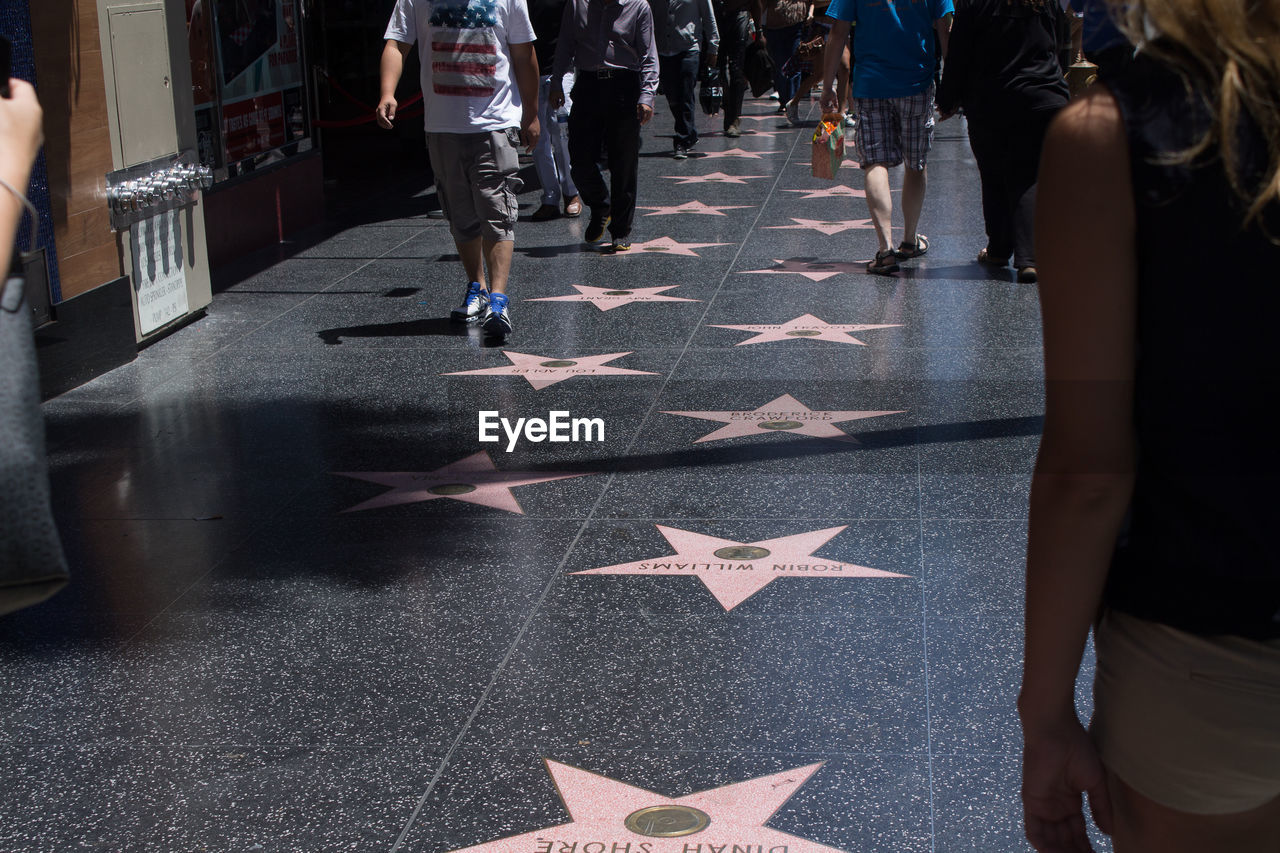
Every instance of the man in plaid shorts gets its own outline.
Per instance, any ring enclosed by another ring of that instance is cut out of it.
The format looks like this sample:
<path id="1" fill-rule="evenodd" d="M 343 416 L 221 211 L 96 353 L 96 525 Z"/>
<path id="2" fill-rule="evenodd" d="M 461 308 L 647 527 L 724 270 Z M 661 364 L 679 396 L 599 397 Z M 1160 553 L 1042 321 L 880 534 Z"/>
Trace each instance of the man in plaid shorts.
<path id="1" fill-rule="evenodd" d="M 826 43 L 822 106 L 825 113 L 840 113 L 834 82 L 850 28 L 854 23 L 854 65 L 852 87 L 857 126 L 855 133 L 856 155 L 865 173 L 866 198 L 879 243 L 876 259 L 868 264 L 868 273 L 891 274 L 899 269 L 898 260 L 922 256 L 928 249 L 928 239 L 916 231 L 926 190 L 926 163 L 933 136 L 934 114 L 935 31 L 945 56 L 954 8 L 953 0 L 832 0 L 826 15 L 836 20 Z M 904 220 L 903 241 L 893 249 L 891 218 L 893 208 L 887 169 L 905 163 L 902 201 Z"/>

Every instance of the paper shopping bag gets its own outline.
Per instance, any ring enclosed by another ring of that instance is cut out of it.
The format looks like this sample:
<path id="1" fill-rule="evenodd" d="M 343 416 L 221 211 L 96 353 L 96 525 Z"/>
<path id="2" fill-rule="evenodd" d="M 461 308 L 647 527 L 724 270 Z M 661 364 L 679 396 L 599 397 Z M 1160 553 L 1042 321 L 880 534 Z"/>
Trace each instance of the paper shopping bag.
<path id="1" fill-rule="evenodd" d="M 843 118 L 836 114 L 824 114 L 814 133 L 812 141 L 812 173 L 814 177 L 830 180 L 834 180 L 844 158 L 845 139 Z"/>

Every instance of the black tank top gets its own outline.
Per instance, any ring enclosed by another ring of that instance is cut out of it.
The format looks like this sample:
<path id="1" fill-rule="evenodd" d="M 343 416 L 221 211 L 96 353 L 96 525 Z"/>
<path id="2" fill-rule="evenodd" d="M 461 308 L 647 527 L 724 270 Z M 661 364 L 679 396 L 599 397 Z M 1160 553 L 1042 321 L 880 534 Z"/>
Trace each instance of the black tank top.
<path id="1" fill-rule="evenodd" d="M 1280 552 L 1273 537 L 1280 535 L 1280 380 L 1280 249 L 1257 224 L 1242 228 L 1246 205 L 1231 189 L 1219 158 L 1208 154 L 1185 166 L 1160 163 L 1160 155 L 1182 150 L 1198 140 L 1212 118 L 1209 108 L 1168 66 L 1143 55 L 1106 81 L 1123 111 L 1129 142 L 1137 229 L 1138 297 L 1135 420 L 1138 449 L 1136 486 L 1126 530 L 1118 542 L 1106 589 L 1106 603 L 1122 611 L 1198 634 L 1233 634 L 1259 639 L 1280 638 Z M 1263 136 L 1246 116 L 1235 142 L 1249 180 L 1261 177 L 1267 160 Z M 1280 204 L 1272 203 L 1264 221 L 1268 232 L 1280 240 Z"/>

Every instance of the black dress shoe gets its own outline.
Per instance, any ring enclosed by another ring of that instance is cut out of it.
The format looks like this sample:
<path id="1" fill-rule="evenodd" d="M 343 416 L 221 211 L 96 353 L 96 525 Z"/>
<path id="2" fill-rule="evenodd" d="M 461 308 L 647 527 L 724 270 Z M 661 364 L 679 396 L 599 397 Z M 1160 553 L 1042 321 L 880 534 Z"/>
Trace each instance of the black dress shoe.
<path id="1" fill-rule="evenodd" d="M 530 217 L 530 220 L 539 222 L 554 219 L 560 217 L 560 212 L 557 205 L 542 204 Z"/>

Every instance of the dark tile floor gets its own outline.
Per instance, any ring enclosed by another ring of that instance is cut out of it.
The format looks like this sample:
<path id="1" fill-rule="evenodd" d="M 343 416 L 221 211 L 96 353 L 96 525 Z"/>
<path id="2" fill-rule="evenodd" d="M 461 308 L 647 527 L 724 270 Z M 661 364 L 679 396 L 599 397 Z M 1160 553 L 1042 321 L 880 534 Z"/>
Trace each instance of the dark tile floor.
<path id="1" fill-rule="evenodd" d="M 57 507 L 76 581 L 54 600 L 0 622 L 0 851 L 482 850 L 509 853 L 724 853 L 979 851 L 1021 851 L 1016 714 L 1026 502 L 1042 404 L 1037 293 L 971 261 L 983 242 L 977 176 L 959 121 L 939 128 L 923 225 L 932 251 L 890 279 L 859 271 L 876 246 L 854 167 L 830 185 L 808 175 L 808 129 L 786 129 L 767 100 L 749 102 L 752 133 L 732 141 L 710 132 L 689 161 L 671 161 L 665 108 L 646 135 L 634 252 L 616 257 L 583 250 L 584 219 L 521 224 L 512 290 L 515 334 L 499 347 L 443 320 L 463 285 L 445 222 L 427 217 L 424 194 L 372 193 L 317 234 L 220 272 L 226 285 L 204 318 L 143 351 L 135 362 L 46 404 Z M 560 411 L 604 421 L 602 442 L 479 442 L 481 409 L 512 419 Z M 528 362 L 542 374 L 501 371 Z"/>

